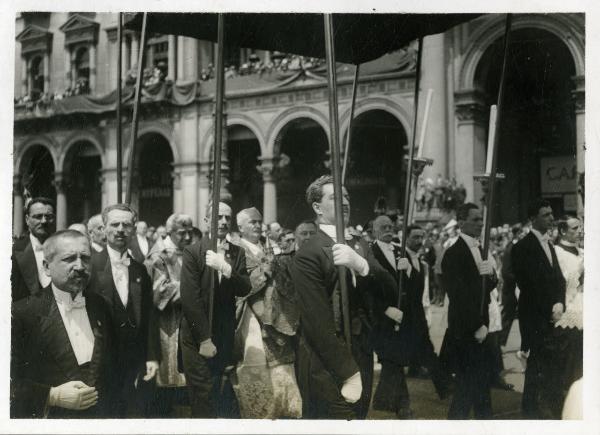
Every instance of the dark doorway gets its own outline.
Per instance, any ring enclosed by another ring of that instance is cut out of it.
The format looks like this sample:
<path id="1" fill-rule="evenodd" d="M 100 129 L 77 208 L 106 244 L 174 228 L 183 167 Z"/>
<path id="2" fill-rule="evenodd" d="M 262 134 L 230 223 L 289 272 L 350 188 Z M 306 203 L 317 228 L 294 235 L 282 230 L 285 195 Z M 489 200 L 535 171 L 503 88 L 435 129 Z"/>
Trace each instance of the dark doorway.
<path id="1" fill-rule="evenodd" d="M 263 185 L 262 176 L 256 168 L 260 163 L 258 158 L 261 154 L 259 142 L 252 131 L 245 126 L 235 125 L 228 128 L 227 133 L 227 156 L 229 164 L 229 188 L 232 198 L 232 208 L 235 214 L 244 208 L 255 207 L 262 211 L 263 207 Z"/>
<path id="2" fill-rule="evenodd" d="M 100 178 L 102 166 L 100 154 L 98 150 L 92 143 L 84 141 L 80 141 L 71 146 L 65 159 L 64 167 L 67 185 L 67 224 L 79 222 L 83 222 L 95 214 L 100 213 L 102 205 L 102 189 Z"/>

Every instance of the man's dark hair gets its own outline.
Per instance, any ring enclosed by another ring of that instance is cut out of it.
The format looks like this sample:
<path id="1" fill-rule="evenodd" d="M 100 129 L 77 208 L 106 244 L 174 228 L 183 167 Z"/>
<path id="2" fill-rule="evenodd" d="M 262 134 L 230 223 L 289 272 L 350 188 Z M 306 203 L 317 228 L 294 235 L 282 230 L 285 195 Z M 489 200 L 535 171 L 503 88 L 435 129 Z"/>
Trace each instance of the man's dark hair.
<path id="1" fill-rule="evenodd" d="M 55 212 L 56 209 L 55 204 L 53 200 L 49 198 L 39 196 L 41 197 L 36 197 L 30 200 L 27 205 L 25 211 L 28 216 L 32 205 L 40 203 L 46 205 L 51 206 Z"/>
<path id="2" fill-rule="evenodd" d="M 315 221 L 311 219 L 307 219 L 302 221 L 295 227 L 295 231 L 302 225 L 312 225 L 316 227 L 314 228 L 318 228 L 318 227 Z"/>
<path id="3" fill-rule="evenodd" d="M 465 203 L 459 206 L 456 213 L 456 220 L 459 221 L 464 221 L 467 219 L 470 210 L 479 208 L 476 204 L 472 203 L 468 202 L 470 203 Z"/>
<path id="4" fill-rule="evenodd" d="M 137 221 L 137 212 L 133 208 L 126 204 L 119 203 L 117 204 L 110 205 L 104 208 L 102 212 L 102 220 L 105 226 L 107 224 L 107 220 L 109 212 L 115 210 L 127 211 L 133 214 L 133 220 L 134 225 Z"/>
<path id="5" fill-rule="evenodd" d="M 579 219 L 575 216 L 567 214 L 560 218 L 560 219 L 557 224 L 557 228 L 561 236 L 564 233 L 569 230 L 568 221 L 570 219 Z"/>
<path id="6" fill-rule="evenodd" d="M 407 237 L 409 237 L 412 231 L 417 230 L 423 230 L 423 229 L 420 225 L 414 224 L 408 225 L 406 233 Z"/>
<path id="7" fill-rule="evenodd" d="M 323 186 L 327 184 L 333 184 L 333 176 L 329 175 L 322 175 L 311 183 L 306 190 L 306 201 L 310 207 L 315 202 L 319 203 L 322 199 L 323 195 Z"/>
<path id="8" fill-rule="evenodd" d="M 545 199 L 541 198 L 537 198 L 532 202 L 529 205 L 527 210 L 528 214 L 527 216 L 531 219 L 537 217 L 538 214 L 540 209 L 543 208 L 547 207 L 551 208 L 551 205 L 549 201 Z"/>

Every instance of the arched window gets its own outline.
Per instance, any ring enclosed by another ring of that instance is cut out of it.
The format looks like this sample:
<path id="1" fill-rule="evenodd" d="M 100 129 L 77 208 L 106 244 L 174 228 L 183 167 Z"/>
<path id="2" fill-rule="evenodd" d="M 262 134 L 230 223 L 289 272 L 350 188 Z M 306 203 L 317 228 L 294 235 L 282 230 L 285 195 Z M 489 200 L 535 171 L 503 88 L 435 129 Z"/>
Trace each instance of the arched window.
<path id="1" fill-rule="evenodd" d="M 31 85 L 29 92 L 31 98 L 35 100 L 43 93 L 44 89 L 44 80 L 43 61 L 41 56 L 35 56 L 31 61 L 30 73 Z"/>
<path id="2" fill-rule="evenodd" d="M 75 71 L 76 75 L 75 86 L 75 94 L 84 94 L 89 92 L 90 62 L 89 55 L 89 51 L 86 47 L 82 47 L 77 49 L 75 57 Z"/>

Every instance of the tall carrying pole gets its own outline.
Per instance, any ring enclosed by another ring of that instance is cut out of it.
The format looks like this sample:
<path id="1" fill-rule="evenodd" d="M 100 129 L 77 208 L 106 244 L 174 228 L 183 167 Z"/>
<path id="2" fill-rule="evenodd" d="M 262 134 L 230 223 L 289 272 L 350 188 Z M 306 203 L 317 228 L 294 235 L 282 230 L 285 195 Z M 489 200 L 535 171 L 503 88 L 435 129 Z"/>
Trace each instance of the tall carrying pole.
<path id="1" fill-rule="evenodd" d="M 337 92 L 336 66 L 334 49 L 333 26 L 332 14 L 324 14 L 325 47 L 326 51 L 327 74 L 329 93 L 329 117 L 331 144 L 331 167 L 333 179 L 334 193 L 334 201 L 336 221 L 336 238 L 338 243 L 344 243 L 344 227 L 345 229 L 342 197 L 343 193 L 342 188 L 342 178 L 340 160 L 339 126 L 338 115 Z M 344 334 L 346 345 L 351 350 L 351 337 L 349 313 L 349 304 L 346 274 L 346 270 L 343 266 L 339 266 L 338 270 L 340 289 L 341 293 Z"/>
<path id="2" fill-rule="evenodd" d="M 122 67 L 122 19 L 123 15 L 121 11 L 118 14 L 117 39 L 117 90 L 116 88 L 117 93 L 116 118 L 117 124 L 116 128 L 117 140 L 117 201 L 120 204 L 123 200 L 122 171 L 122 125 L 121 121 L 122 79 L 121 69 Z"/>
<path id="3" fill-rule="evenodd" d="M 216 80 L 215 111 L 213 158 L 212 196 L 211 219 L 211 249 L 217 253 L 217 245 L 218 241 L 217 236 L 220 196 L 221 168 L 221 159 L 223 135 L 224 81 L 225 83 L 224 70 L 224 15 L 219 12 L 218 17 Z M 209 291 L 209 302 L 208 313 L 209 335 L 212 336 L 213 311 L 214 301 L 214 289 L 217 278 L 216 271 L 211 274 L 211 285 Z"/>
<path id="4" fill-rule="evenodd" d="M 484 212 L 484 224 L 483 247 L 482 259 L 487 260 L 489 251 L 492 211 L 495 189 L 495 182 L 497 171 L 497 159 L 499 144 L 499 136 L 502 126 L 501 124 L 503 115 L 504 94 L 506 81 L 506 75 L 508 55 L 510 39 L 510 33 L 512 22 L 512 14 L 507 14 L 506 18 L 504 42 L 502 68 L 501 72 L 497 103 L 496 127 L 493 134 L 493 146 L 491 163 L 491 167 L 488 176 L 488 192 L 486 196 L 486 204 Z M 485 305 L 485 298 L 486 278 L 484 274 L 483 280 L 480 312 L 482 315 L 487 308 Z"/>
<path id="5" fill-rule="evenodd" d="M 139 109 L 141 96 L 144 54 L 145 54 L 146 36 L 147 12 L 144 11 L 141 31 L 140 50 L 138 58 L 137 72 L 133 115 L 131 131 L 130 148 L 130 152 L 128 158 L 128 178 L 125 203 L 129 204 L 131 202 L 131 198 L 133 183 L 133 175 L 134 169 L 133 167 L 135 151 L 135 143 L 137 139 L 137 135 L 139 122 Z"/>
<path id="6" fill-rule="evenodd" d="M 405 194 L 403 217 L 403 236 L 401 242 L 401 249 L 400 253 L 401 257 L 406 257 L 407 230 L 410 207 L 411 189 L 413 174 L 413 165 L 415 146 L 417 131 L 417 121 L 421 68 L 422 55 L 423 37 L 418 39 L 418 46 L 415 83 L 414 98 L 414 113 L 412 137 L 409 147 L 409 155 L 406 175 Z M 398 271 L 398 295 L 397 308 L 400 309 L 402 300 L 403 283 L 401 271 Z M 395 330 L 399 331 L 399 325 L 395 325 Z"/>
<path id="7" fill-rule="evenodd" d="M 350 114 L 347 131 L 346 140 L 343 163 L 342 176 L 342 185 L 345 183 L 347 171 L 347 165 L 349 158 L 352 130 L 352 126 L 354 117 L 357 89 L 359 74 L 360 66 L 358 63 L 355 67 L 355 71 L 353 83 L 351 102 Z"/>

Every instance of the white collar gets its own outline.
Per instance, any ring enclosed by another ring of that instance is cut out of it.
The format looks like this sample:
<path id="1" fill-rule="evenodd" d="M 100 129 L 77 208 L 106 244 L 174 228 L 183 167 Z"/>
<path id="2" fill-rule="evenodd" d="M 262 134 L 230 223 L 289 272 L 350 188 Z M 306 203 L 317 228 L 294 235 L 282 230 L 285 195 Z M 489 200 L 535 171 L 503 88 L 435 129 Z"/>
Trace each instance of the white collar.
<path id="1" fill-rule="evenodd" d="M 242 238 L 240 238 L 240 244 L 241 244 L 243 248 L 248 250 L 254 255 L 259 255 L 260 253 L 264 253 L 264 249 L 262 245 L 254 243 L 246 239 Z"/>
<path id="2" fill-rule="evenodd" d="M 74 300 L 78 298 L 83 298 L 82 292 L 78 292 L 74 298 L 71 293 L 60 289 L 53 283 L 51 285 L 54 296 L 57 302 L 66 304 L 70 304 Z"/>
<path id="3" fill-rule="evenodd" d="M 336 227 L 335 225 L 327 224 L 319 224 L 319 228 L 336 243 L 337 243 L 337 232 Z M 345 239 L 348 240 L 352 240 L 352 236 L 347 228 L 345 228 L 344 231 Z"/>
<path id="4" fill-rule="evenodd" d="M 39 240 L 39 239 L 32 234 L 30 232 L 29 236 L 31 243 L 32 247 L 34 250 L 35 251 L 40 251 L 43 245 Z"/>
<path id="5" fill-rule="evenodd" d="M 386 249 L 393 250 L 394 245 L 393 247 L 392 243 L 388 243 L 377 239 L 376 241 L 381 248 Z"/>
<path id="6" fill-rule="evenodd" d="M 550 240 L 549 239 L 546 233 L 544 235 L 539 231 L 535 229 L 532 226 L 531 231 L 542 244 L 545 243 L 546 243 Z"/>
<path id="7" fill-rule="evenodd" d="M 560 240 L 560 244 L 561 244 L 568 247 L 572 247 L 579 248 L 577 243 L 570 242 L 566 240 Z"/>
<path id="8" fill-rule="evenodd" d="M 469 248 L 477 248 L 481 246 L 479 240 L 473 237 L 463 233 L 459 234 L 463 239 Z"/>
<path id="9" fill-rule="evenodd" d="M 407 247 L 406 246 L 406 251 L 410 256 L 414 258 L 418 258 L 418 253 L 413 251 Z"/>
<path id="10" fill-rule="evenodd" d="M 128 254 L 127 250 L 122 254 L 112 248 L 107 244 L 106 246 L 109 257 L 112 263 L 114 261 L 119 261 L 125 258 L 127 258 Z"/>

